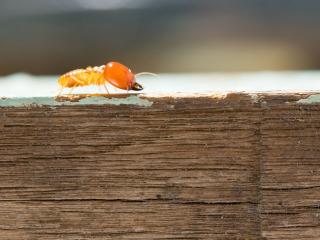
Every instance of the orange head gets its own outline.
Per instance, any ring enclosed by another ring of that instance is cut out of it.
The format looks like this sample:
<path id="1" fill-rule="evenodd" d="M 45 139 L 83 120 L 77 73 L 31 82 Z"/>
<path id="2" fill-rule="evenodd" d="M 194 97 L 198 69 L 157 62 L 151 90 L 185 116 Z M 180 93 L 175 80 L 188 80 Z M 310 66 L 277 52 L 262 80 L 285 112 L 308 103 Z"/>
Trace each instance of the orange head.
<path id="1" fill-rule="evenodd" d="M 119 63 L 115 62 L 110 62 L 105 65 L 104 73 L 104 77 L 109 83 L 118 88 L 125 90 L 132 90 L 139 91 L 143 89 L 141 85 L 136 82 L 136 80 L 135 76 L 129 68 Z"/>

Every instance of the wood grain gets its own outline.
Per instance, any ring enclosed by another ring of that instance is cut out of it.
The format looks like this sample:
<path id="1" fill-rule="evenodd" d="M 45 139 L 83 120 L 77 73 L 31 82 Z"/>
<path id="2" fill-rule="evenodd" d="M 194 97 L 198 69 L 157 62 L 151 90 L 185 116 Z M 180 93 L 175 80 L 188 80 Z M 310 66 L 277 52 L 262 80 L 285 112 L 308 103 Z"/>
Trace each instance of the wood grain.
<path id="1" fill-rule="evenodd" d="M 320 239 L 320 132 L 320 105 L 300 106 L 284 106 L 280 104 L 271 106 L 272 111 L 264 107 L 263 122 L 261 128 L 261 132 L 263 148 L 262 155 L 261 187 L 262 195 L 261 202 L 263 234 L 268 239 Z"/>
<path id="2" fill-rule="evenodd" d="M 0 239 L 190 239 L 320 239 L 320 162 L 319 158 L 320 118 L 320 105 L 298 105 L 296 101 L 307 96 L 300 94 L 293 94 L 285 96 L 273 95 L 259 95 L 258 102 L 245 94 L 230 94 L 225 98 L 150 98 L 154 103 L 152 107 L 125 105 L 77 106 L 0 108 Z"/>

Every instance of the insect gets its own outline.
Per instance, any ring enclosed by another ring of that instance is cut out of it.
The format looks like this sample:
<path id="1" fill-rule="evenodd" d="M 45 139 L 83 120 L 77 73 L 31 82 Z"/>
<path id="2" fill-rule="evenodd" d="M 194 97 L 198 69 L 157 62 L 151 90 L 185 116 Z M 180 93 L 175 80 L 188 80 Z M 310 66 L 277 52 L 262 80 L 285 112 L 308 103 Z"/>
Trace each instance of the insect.
<path id="1" fill-rule="evenodd" d="M 143 89 L 143 88 L 140 84 L 136 82 L 136 77 L 145 74 L 157 75 L 152 73 L 146 72 L 142 72 L 135 75 L 131 70 L 131 69 L 118 62 L 110 62 L 104 65 L 97 67 L 88 67 L 85 69 L 79 69 L 71 71 L 63 75 L 59 78 L 58 83 L 61 87 L 60 91 L 57 96 L 59 96 L 64 88 L 71 88 L 69 95 L 74 88 L 82 86 L 95 85 L 101 86 L 109 93 L 105 83 L 109 83 L 115 87 L 125 90 L 129 91 L 130 90 L 139 91 Z"/>

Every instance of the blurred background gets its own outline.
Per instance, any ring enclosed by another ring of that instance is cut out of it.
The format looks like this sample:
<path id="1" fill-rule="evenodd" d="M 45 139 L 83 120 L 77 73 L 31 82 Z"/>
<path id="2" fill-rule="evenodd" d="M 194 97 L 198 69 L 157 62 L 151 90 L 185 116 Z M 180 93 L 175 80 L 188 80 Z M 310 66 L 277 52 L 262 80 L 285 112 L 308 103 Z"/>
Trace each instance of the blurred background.
<path id="1" fill-rule="evenodd" d="M 148 71 L 159 73 L 219 72 L 278 70 L 307 70 L 320 68 L 320 0 L 314 0 L 119 0 L 0 0 L 0 76 L 18 72 L 23 72 L 42 75 L 53 74 L 61 74 L 72 69 L 95 65 L 101 65 L 112 60 L 119 61 L 131 67 L 135 72 Z"/>

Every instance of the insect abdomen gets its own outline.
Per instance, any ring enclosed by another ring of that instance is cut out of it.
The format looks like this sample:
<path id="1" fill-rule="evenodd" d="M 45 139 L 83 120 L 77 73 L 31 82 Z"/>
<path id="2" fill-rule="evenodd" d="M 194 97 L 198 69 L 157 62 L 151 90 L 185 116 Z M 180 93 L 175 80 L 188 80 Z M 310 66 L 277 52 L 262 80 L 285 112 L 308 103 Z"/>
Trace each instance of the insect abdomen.
<path id="1" fill-rule="evenodd" d="M 63 75 L 59 78 L 58 82 L 62 87 L 71 88 L 80 86 L 95 85 L 101 85 L 105 83 L 105 80 L 103 76 L 103 71 L 102 67 L 95 67 L 93 68 L 89 67 L 86 69 L 80 69 L 72 71 Z"/>

